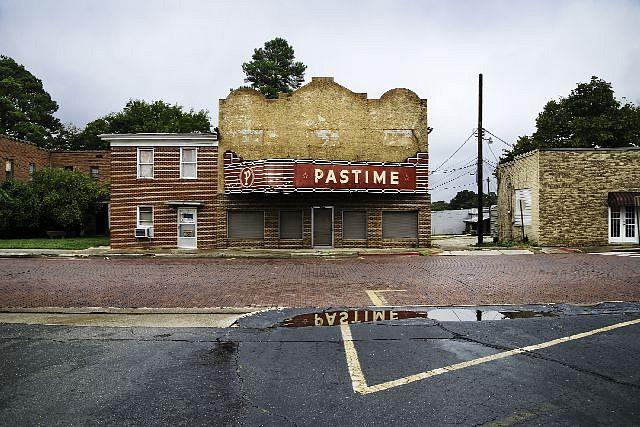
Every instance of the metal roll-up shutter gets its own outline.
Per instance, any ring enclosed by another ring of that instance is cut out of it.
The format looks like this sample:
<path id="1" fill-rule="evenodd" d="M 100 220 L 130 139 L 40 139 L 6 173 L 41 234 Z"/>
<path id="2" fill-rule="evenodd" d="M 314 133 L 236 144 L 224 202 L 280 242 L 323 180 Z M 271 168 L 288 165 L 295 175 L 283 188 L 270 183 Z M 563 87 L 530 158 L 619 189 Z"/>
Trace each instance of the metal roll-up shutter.
<path id="1" fill-rule="evenodd" d="M 294 211 L 280 211 L 279 232 L 280 239 L 302 239 L 303 235 L 303 229 L 302 210 L 296 210 Z"/>
<path id="2" fill-rule="evenodd" d="M 264 211 L 228 211 L 228 238 L 233 239 L 264 239 Z"/>
<path id="3" fill-rule="evenodd" d="M 418 233 L 418 211 L 406 211 L 400 212 L 388 211 L 382 213 L 382 229 L 383 239 L 417 239 Z"/>
<path id="4" fill-rule="evenodd" d="M 342 228 L 343 240 L 366 240 L 367 236 L 367 216 L 366 211 L 343 211 L 343 221 Z"/>

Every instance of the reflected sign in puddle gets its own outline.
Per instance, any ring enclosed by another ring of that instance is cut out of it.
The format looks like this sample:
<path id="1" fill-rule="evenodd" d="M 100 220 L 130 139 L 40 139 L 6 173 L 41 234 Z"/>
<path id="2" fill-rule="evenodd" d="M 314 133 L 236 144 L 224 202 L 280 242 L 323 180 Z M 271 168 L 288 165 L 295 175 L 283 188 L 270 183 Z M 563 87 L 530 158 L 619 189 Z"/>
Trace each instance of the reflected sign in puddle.
<path id="1" fill-rule="evenodd" d="M 373 323 L 382 321 L 397 320 L 416 318 L 428 318 L 427 312 L 384 310 L 345 310 L 343 311 L 338 311 L 302 314 L 286 320 L 282 322 L 282 326 L 289 327 L 322 326 L 333 326 L 343 324 L 366 323 Z"/>

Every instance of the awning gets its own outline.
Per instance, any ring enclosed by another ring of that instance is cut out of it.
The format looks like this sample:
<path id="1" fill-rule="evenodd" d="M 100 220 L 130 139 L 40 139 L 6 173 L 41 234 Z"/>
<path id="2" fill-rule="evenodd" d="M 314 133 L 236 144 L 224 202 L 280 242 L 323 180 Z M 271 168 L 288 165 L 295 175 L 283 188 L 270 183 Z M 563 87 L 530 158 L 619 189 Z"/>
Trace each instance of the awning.
<path id="1" fill-rule="evenodd" d="M 164 203 L 169 206 L 178 208 L 179 207 L 201 207 L 204 205 L 204 201 L 183 200 L 171 200 L 173 201 L 168 201 Z"/>
<path id="2" fill-rule="evenodd" d="M 608 206 L 640 206 L 640 192 L 608 192 Z"/>

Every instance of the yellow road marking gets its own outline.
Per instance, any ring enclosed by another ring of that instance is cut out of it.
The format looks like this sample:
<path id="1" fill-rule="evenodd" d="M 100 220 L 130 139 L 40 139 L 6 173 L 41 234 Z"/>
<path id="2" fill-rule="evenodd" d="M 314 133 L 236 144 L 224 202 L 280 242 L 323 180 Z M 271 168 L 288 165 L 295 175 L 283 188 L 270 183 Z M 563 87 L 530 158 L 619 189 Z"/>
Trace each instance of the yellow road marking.
<path id="1" fill-rule="evenodd" d="M 401 290 L 388 289 L 384 290 L 365 290 L 369 298 L 375 306 L 387 306 L 389 305 L 385 298 L 381 295 L 378 295 L 378 293 L 387 292 L 406 292 L 406 290 Z"/>
<path id="2" fill-rule="evenodd" d="M 368 394 L 386 390 L 446 373 L 451 372 L 516 355 L 551 347 L 556 345 L 625 327 L 640 323 L 640 318 L 633 320 L 619 323 L 585 332 L 560 338 L 537 344 L 506 351 L 438 368 L 371 386 L 367 385 L 358 357 L 351 332 L 348 324 L 340 324 L 348 368 L 354 392 L 362 394 Z"/>

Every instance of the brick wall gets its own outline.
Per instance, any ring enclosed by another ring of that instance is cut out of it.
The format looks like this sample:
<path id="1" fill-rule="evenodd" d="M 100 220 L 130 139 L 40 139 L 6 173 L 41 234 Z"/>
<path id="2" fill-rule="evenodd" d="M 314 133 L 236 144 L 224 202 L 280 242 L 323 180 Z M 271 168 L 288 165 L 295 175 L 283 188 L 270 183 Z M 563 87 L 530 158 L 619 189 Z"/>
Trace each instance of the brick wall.
<path id="1" fill-rule="evenodd" d="M 90 176 L 90 167 L 98 167 L 98 180 L 102 182 L 108 182 L 110 178 L 110 171 L 111 163 L 110 159 L 111 153 L 108 151 L 101 150 L 99 151 L 52 151 L 50 154 L 50 163 L 52 167 L 62 168 L 68 166 L 72 166 L 73 170 L 81 172 Z"/>
<path id="2" fill-rule="evenodd" d="M 29 168 L 29 164 L 33 162 L 37 171 L 50 165 L 49 151 L 42 149 L 31 143 L 3 135 L 0 135 L 0 180 L 5 179 L 5 167 L 7 159 L 12 161 L 13 169 L 13 178 L 18 180 L 25 181 L 30 180 Z"/>
<path id="3" fill-rule="evenodd" d="M 515 198 L 514 193 L 516 189 L 530 189 L 532 201 L 531 212 L 531 225 L 524 225 L 524 231 L 530 242 L 538 243 L 540 239 L 540 220 L 539 216 L 540 198 L 539 164 L 540 158 L 539 152 L 535 151 L 520 156 L 513 161 L 499 166 L 497 170 L 498 188 L 498 241 L 522 241 L 522 230 L 520 218 L 515 218 L 516 214 Z"/>
<path id="4" fill-rule="evenodd" d="M 214 231 L 217 226 L 216 211 L 217 207 L 216 192 L 217 179 L 216 170 L 218 152 L 216 147 L 198 147 L 197 158 L 197 179 L 180 179 L 180 148 L 173 146 L 155 146 L 154 151 L 154 179 L 137 179 L 137 147 L 111 147 L 111 247 L 116 248 L 175 248 L 177 244 L 177 208 L 166 205 L 167 201 L 201 201 L 205 203 L 198 210 L 197 223 L 198 249 L 212 248 L 216 246 L 216 235 Z M 140 239 L 133 237 L 137 219 L 137 206 L 153 206 L 154 224 L 154 237 L 150 239 Z"/>
<path id="5" fill-rule="evenodd" d="M 333 223 L 334 247 L 425 247 L 430 245 L 430 195 L 383 195 L 361 194 L 341 195 L 333 194 L 311 194 L 297 193 L 288 195 L 261 194 L 251 195 L 218 195 L 220 212 L 218 216 L 217 231 L 220 247 L 302 248 L 311 247 L 312 239 L 311 211 L 314 206 L 334 207 L 334 219 Z M 232 240 L 227 238 L 227 221 L 226 210 L 264 211 L 265 216 L 264 240 Z M 418 211 L 418 239 L 402 240 L 382 240 L 382 211 Z M 342 239 L 342 214 L 343 210 L 367 210 L 368 234 L 366 241 L 346 241 Z M 303 240 L 279 240 L 279 210 L 303 210 Z"/>
<path id="6" fill-rule="evenodd" d="M 608 206 L 607 201 L 609 192 L 640 191 L 640 150 L 628 149 L 606 150 L 597 150 L 540 151 L 540 198 L 545 202 L 540 204 L 540 244 L 552 246 L 567 245 L 583 246 L 596 245 L 606 245 L 608 241 Z"/>

